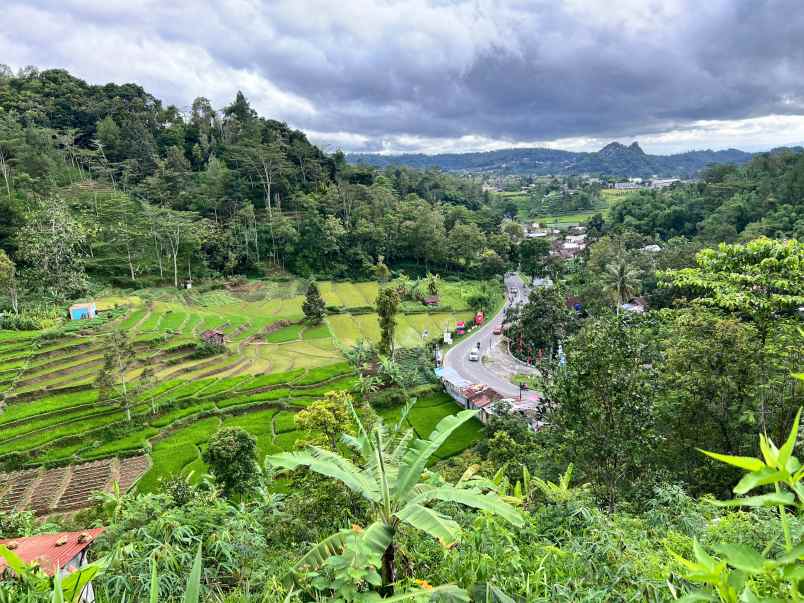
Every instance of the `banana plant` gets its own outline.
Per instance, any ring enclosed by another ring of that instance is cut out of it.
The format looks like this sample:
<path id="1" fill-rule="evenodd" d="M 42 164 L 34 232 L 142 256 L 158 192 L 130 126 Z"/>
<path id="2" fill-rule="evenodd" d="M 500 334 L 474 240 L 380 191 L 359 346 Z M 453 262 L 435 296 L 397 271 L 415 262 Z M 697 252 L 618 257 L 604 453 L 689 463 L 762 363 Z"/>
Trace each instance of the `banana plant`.
<path id="1" fill-rule="evenodd" d="M 746 472 L 732 490 L 740 497 L 731 500 L 714 502 L 719 506 L 730 507 L 776 508 L 784 539 L 783 551 L 774 556 L 769 555 L 773 542 L 760 552 L 745 544 L 720 543 L 713 546 L 717 557 L 711 555 L 695 540 L 693 548 L 694 559 L 690 560 L 672 552 L 674 557 L 687 571 L 685 578 L 691 582 L 704 585 L 704 589 L 687 594 L 682 601 L 719 601 L 723 603 L 733 603 L 787 600 L 804 601 L 800 586 L 804 579 L 804 542 L 799 534 L 796 541 L 789 524 L 788 514 L 800 515 L 804 509 L 804 467 L 793 453 L 797 443 L 802 410 L 799 409 L 787 439 L 779 449 L 765 434 L 760 434 L 759 445 L 762 458 L 729 455 L 700 450 L 704 454 L 716 460 L 742 469 Z M 774 585 L 783 598 L 759 598 L 768 585 Z M 772 486 L 773 490 L 760 494 L 748 495 L 754 490 Z"/>
<path id="2" fill-rule="evenodd" d="M 401 524 L 406 524 L 435 538 L 446 548 L 458 543 L 459 525 L 449 517 L 431 506 L 435 502 L 443 501 L 461 504 L 497 515 L 518 527 L 524 523 L 523 514 L 497 494 L 491 482 L 473 475 L 452 484 L 443 481 L 440 476 L 427 470 L 428 463 L 436 452 L 460 426 L 473 418 L 477 411 L 467 410 L 443 418 L 427 438 L 418 438 L 412 429 L 403 430 L 402 426 L 413 405 L 409 402 L 404 409 L 399 422 L 390 431 L 380 419 L 367 431 L 356 412 L 350 408 L 359 432 L 356 436 L 342 434 L 342 441 L 355 452 L 356 462 L 335 452 L 316 447 L 305 450 L 268 456 L 267 461 L 277 468 L 292 470 L 302 467 L 339 481 L 368 501 L 374 513 L 375 521 L 364 531 L 372 536 L 376 547 L 383 547 L 381 574 L 383 592 L 391 594 L 396 580 L 394 539 Z M 346 543 L 344 533 L 338 533 L 317 544 L 294 565 L 294 570 L 320 567 L 331 556 L 342 552 Z"/>

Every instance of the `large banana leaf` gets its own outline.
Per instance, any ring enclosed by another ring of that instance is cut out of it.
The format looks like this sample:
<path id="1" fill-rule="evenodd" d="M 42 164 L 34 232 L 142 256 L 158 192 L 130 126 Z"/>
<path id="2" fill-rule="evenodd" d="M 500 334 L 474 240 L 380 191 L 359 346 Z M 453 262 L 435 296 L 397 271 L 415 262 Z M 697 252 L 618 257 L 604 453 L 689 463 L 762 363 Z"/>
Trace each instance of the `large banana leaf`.
<path id="1" fill-rule="evenodd" d="M 444 417 L 436 426 L 427 440 L 414 440 L 408 447 L 401 464 L 398 478 L 393 488 L 396 499 L 401 501 L 418 481 L 429 459 L 446 441 L 455 430 L 476 415 L 477 411 L 473 410 L 464 410 L 455 415 Z"/>
<path id="2" fill-rule="evenodd" d="M 417 589 L 387 598 L 381 600 L 384 603 L 400 603 L 410 601 L 429 601 L 436 600 L 445 603 L 468 603 L 471 599 L 466 591 L 454 585 L 444 585 L 425 589 Z"/>
<path id="3" fill-rule="evenodd" d="M 106 558 L 105 558 L 84 566 L 68 575 L 61 580 L 61 587 L 64 599 L 68 603 L 76 603 L 86 587 L 97 575 L 108 566 L 108 562 Z"/>
<path id="4" fill-rule="evenodd" d="M 155 557 L 151 557 L 151 577 L 149 593 L 149 603 L 158 603 L 159 589 L 157 567 L 156 561 Z"/>
<path id="5" fill-rule="evenodd" d="M 200 599 L 202 564 L 202 547 L 200 543 L 197 552 L 190 575 L 188 579 L 183 599 L 183 603 L 198 603 Z"/>
<path id="6" fill-rule="evenodd" d="M 285 578 L 286 584 L 292 581 L 293 573 L 305 568 L 316 569 L 322 566 L 329 557 L 342 553 L 346 544 L 346 539 L 354 534 L 349 530 L 343 530 L 324 539 L 313 547 L 293 565 L 291 571 Z M 394 532 L 382 522 L 375 522 L 362 532 L 361 538 L 375 554 L 382 555 L 392 541 Z"/>
<path id="7" fill-rule="evenodd" d="M 379 502 L 381 495 L 378 484 L 369 478 L 367 474 L 362 471 L 352 463 L 336 453 L 313 447 L 311 451 L 288 452 L 266 457 L 267 462 L 274 466 L 292 470 L 302 466 L 306 466 L 316 473 L 339 480 L 355 492 L 374 502 Z"/>
<path id="8" fill-rule="evenodd" d="M 460 528 L 458 524 L 454 521 L 432 509 L 418 504 L 409 504 L 395 514 L 400 521 L 407 523 L 415 528 L 425 532 L 436 538 L 445 546 L 450 546 L 456 542 Z"/>
<path id="9" fill-rule="evenodd" d="M 437 500 L 462 504 L 473 508 L 485 510 L 498 515 L 510 523 L 518 527 L 524 525 L 524 519 L 521 513 L 516 509 L 502 500 L 499 496 L 493 493 L 482 494 L 478 491 L 457 488 L 448 485 L 425 491 L 411 499 L 406 507 L 410 505 L 420 505 L 433 500 Z"/>

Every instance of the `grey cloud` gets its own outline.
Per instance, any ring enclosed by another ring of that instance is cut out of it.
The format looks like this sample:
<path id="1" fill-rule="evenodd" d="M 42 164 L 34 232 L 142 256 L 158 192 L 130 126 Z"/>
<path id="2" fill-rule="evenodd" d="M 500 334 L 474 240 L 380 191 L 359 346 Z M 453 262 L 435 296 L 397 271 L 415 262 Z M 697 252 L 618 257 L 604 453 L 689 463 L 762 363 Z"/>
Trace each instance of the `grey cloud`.
<path id="1" fill-rule="evenodd" d="M 645 2 L 555 2 L 544 0 L 374 0 L 299 0 L 203 2 L 91 2 L 83 0 L 9 0 L 5 20 L 0 25 L 0 40 L 41 67 L 70 65 L 89 80 L 99 76 L 97 64 L 79 55 L 92 49 L 91 40 L 113 35 L 131 42 L 129 50 L 140 60 L 149 53 L 176 51 L 206 57 L 225 81 L 216 84 L 214 93 L 231 98 L 244 83 L 238 79 L 249 73 L 279 91 L 307 101 L 316 110 L 308 111 L 270 95 L 253 99 L 261 111 L 319 133 L 348 133 L 378 140 L 396 139 L 397 147 L 415 146 L 415 138 L 444 139 L 474 136 L 515 142 L 580 137 L 630 137 L 683 129 L 699 120 L 741 119 L 773 114 L 804 114 L 804 14 L 797 0 L 766 2 L 743 0 Z M 155 55 L 164 72 L 149 71 L 155 94 L 184 107 L 193 99 L 177 97 L 195 90 L 204 73 L 190 83 L 184 63 Z M 119 82 L 145 70 L 122 57 L 108 57 L 120 71 Z M 32 11 L 48 19 L 47 36 L 23 16 Z M 352 142 L 356 146 L 377 148 L 378 143 Z"/>

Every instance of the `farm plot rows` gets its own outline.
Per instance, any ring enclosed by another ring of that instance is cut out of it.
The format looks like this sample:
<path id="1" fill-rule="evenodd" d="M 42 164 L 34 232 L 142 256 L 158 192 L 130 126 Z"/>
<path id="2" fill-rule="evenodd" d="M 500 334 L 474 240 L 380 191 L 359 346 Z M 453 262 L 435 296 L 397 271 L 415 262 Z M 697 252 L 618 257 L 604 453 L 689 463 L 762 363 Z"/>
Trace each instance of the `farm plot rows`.
<path id="1" fill-rule="evenodd" d="M 32 469 L 0 474 L 0 512 L 8 512 L 16 510 L 30 510 L 40 515 L 50 513 L 71 511 L 88 506 L 95 491 L 110 491 L 115 481 L 122 492 L 127 491 L 149 468 L 150 462 L 146 455 L 122 459 L 109 459 L 70 466 Z"/>

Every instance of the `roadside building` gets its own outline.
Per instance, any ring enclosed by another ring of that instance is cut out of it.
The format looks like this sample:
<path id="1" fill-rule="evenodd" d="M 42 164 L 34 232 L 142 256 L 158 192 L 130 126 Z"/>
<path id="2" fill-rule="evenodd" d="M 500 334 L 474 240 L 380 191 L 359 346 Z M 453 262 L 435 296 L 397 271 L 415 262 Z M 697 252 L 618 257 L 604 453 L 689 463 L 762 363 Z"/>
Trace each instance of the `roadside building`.
<path id="1" fill-rule="evenodd" d="M 462 377 L 453 368 L 448 367 L 444 368 L 438 368 L 434 370 L 437 377 L 442 383 L 447 393 L 461 405 L 465 408 L 467 407 L 467 400 L 463 393 L 464 388 L 469 387 L 472 383 Z"/>
<path id="2" fill-rule="evenodd" d="M 12 539 L 0 540 L 1 544 L 10 550 L 26 564 L 36 563 L 49 576 L 54 576 L 57 572 L 62 576 L 68 575 L 86 566 L 89 562 L 88 556 L 91 545 L 98 536 L 103 533 L 104 528 L 98 528 L 85 531 L 52 533 Z M 79 599 L 80 603 L 92 603 L 95 599 L 93 587 L 90 581 L 85 587 Z M 14 574 L 5 559 L 0 556 L 0 580 L 8 578 Z"/>
<path id="3" fill-rule="evenodd" d="M 497 391 L 485 384 L 473 384 L 464 388 L 462 393 L 466 401 L 466 408 L 479 410 L 478 417 L 485 424 L 491 415 L 490 409 L 492 405 L 503 398 Z"/>

